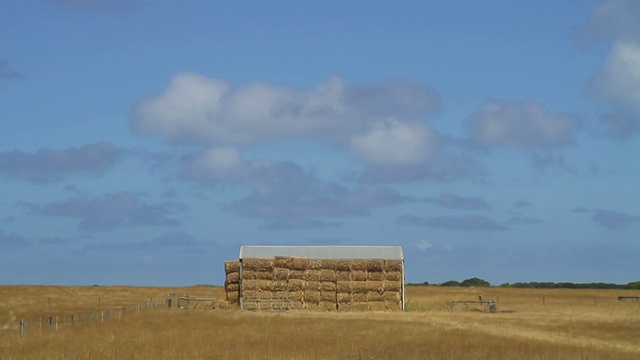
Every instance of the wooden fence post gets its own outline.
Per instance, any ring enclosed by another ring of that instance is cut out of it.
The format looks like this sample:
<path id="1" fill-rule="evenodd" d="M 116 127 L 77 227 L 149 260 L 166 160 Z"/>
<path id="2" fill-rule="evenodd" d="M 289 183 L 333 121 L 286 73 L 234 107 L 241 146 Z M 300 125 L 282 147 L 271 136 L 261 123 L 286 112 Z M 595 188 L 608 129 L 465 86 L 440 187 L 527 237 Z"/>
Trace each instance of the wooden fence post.
<path id="1" fill-rule="evenodd" d="M 543 295 L 542 300 L 543 306 L 546 305 L 546 297 L 544 296 Z"/>
<path id="2" fill-rule="evenodd" d="M 75 314 L 72 314 L 71 317 L 71 325 L 74 325 L 75 323 Z"/>
<path id="3" fill-rule="evenodd" d="M 48 319 L 48 327 L 50 331 L 52 328 L 52 316 L 49 316 Z"/>
<path id="4" fill-rule="evenodd" d="M 26 322 L 25 320 L 21 320 L 20 323 L 20 333 L 23 334 L 25 333 L 26 329 Z"/>

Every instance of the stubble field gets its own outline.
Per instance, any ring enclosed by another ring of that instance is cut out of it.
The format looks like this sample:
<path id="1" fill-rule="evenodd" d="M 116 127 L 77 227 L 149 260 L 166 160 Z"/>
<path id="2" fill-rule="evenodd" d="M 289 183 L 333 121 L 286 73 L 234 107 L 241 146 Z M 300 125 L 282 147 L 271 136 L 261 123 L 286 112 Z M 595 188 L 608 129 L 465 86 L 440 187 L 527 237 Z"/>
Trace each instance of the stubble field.
<path id="1" fill-rule="evenodd" d="M 619 301 L 617 296 L 640 296 L 640 290 L 591 290 L 480 288 L 407 287 L 408 312 L 288 312 L 260 313 L 227 309 L 198 308 L 194 310 L 166 308 L 164 301 L 169 293 L 199 297 L 225 297 L 223 288 L 206 286 L 181 288 L 108 287 L 0 286 L 0 359 L 7 359 L 359 359 L 640 359 L 640 303 Z M 479 295 L 498 301 L 498 313 L 484 313 L 478 304 L 457 305 L 457 311 L 452 311 L 451 300 L 477 300 Z M 46 319 L 50 316 L 58 316 L 58 330 L 48 330 Z M 20 333 L 20 320 L 25 320 L 25 332 Z M 136 304 L 145 304 L 139 311 L 130 309 Z M 76 316 L 75 325 L 68 323 L 72 313 Z M 146 306 L 154 299 L 159 307 Z M 121 312 L 122 306 L 129 309 L 124 316 Z M 112 314 L 108 319 L 104 315 L 107 310 Z M 94 313 L 93 322 L 86 317 Z"/>

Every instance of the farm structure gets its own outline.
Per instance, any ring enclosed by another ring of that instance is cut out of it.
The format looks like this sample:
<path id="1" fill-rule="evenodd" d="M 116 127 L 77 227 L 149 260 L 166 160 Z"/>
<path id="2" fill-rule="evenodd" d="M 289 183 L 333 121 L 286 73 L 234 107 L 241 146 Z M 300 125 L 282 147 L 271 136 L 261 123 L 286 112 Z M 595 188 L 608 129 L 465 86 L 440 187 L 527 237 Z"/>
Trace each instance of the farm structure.
<path id="1" fill-rule="evenodd" d="M 226 278 L 225 285 L 227 300 L 243 309 L 256 310 L 300 309 L 307 310 L 334 311 L 403 310 L 405 297 L 404 281 L 405 277 L 403 252 L 400 246 L 241 246 L 239 260 L 225 261 Z"/>

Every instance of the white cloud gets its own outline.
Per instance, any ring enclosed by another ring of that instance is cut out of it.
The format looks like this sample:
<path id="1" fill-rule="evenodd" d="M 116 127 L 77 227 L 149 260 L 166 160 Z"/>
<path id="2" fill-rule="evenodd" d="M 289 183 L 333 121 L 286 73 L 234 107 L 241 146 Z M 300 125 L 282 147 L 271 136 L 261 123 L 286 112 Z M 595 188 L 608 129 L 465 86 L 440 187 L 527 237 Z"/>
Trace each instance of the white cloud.
<path id="1" fill-rule="evenodd" d="M 640 110 L 640 46 L 627 42 L 616 42 L 613 46 L 607 58 L 603 68 L 595 77 L 589 88 L 589 92 L 599 99 L 627 108 L 634 108 Z"/>
<path id="2" fill-rule="evenodd" d="M 421 163 L 431 155 L 437 142 L 435 134 L 422 124 L 418 124 L 402 123 L 398 121 L 391 121 L 383 123 L 377 124 L 368 132 L 364 135 L 353 137 L 351 141 L 352 149 L 362 158 L 370 163 L 404 165 Z"/>
<path id="3" fill-rule="evenodd" d="M 433 247 L 434 245 L 431 243 L 425 240 L 422 240 L 416 244 L 415 245 L 419 250 L 423 251 Z"/>
<path id="4" fill-rule="evenodd" d="M 573 137 L 577 122 L 574 116 L 569 114 L 549 114 L 543 105 L 530 101 L 510 101 L 493 99 L 487 101 L 466 119 L 466 125 L 472 141 L 478 144 L 520 148 L 528 148 L 558 146 L 569 144 Z"/>

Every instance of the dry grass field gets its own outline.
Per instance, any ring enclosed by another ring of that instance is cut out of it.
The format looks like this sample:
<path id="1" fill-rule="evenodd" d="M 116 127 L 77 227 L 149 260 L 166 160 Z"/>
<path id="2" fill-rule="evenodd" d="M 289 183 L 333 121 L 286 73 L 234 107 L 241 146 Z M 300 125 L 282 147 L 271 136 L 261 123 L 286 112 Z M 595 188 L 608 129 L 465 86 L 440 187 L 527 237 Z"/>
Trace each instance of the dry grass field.
<path id="1" fill-rule="evenodd" d="M 61 322 L 58 332 L 38 327 L 38 319 L 53 315 L 59 316 L 116 309 L 156 299 L 162 302 L 169 293 L 202 297 L 224 297 L 224 290 L 218 287 L 157 288 L 131 287 L 96 287 L 0 286 L 0 359 L 368 359 L 640 359 L 640 304 L 636 302 L 619 302 L 617 296 L 640 296 L 640 291 L 622 290 L 554 290 L 540 289 L 407 287 L 408 312 L 294 312 L 260 313 L 232 309 L 180 310 L 160 307 L 127 312 L 124 317 L 71 324 Z M 499 301 L 497 314 L 483 313 L 478 305 L 459 306 L 453 313 L 450 300 L 475 300 L 479 295 Z M 27 319 L 27 330 L 23 335 L 17 330 L 21 319 Z"/>

